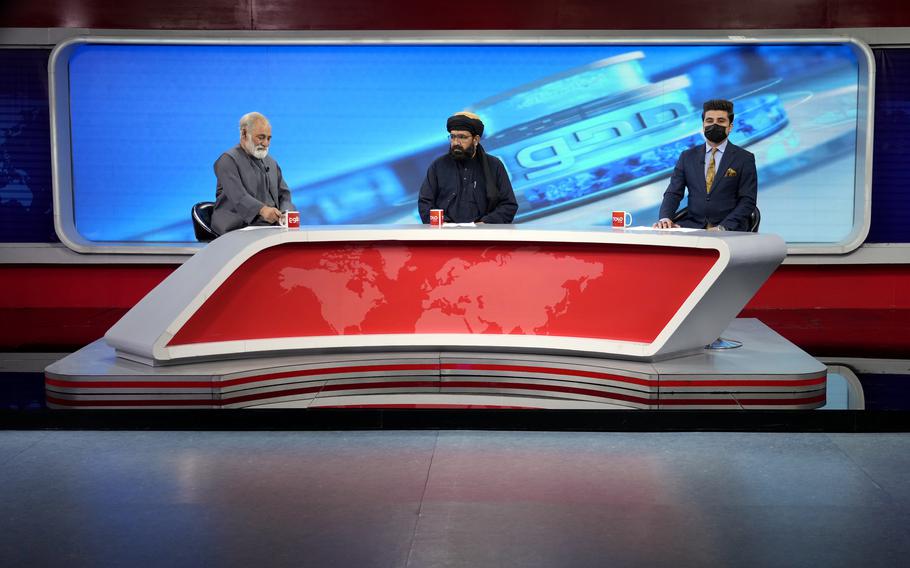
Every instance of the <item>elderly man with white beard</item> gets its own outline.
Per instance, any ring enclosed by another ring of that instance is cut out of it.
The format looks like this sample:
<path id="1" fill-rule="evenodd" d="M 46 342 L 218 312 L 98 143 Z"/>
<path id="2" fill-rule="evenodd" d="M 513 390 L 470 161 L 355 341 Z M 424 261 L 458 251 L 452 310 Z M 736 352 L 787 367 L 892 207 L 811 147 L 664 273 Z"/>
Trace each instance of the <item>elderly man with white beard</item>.
<path id="1" fill-rule="evenodd" d="M 216 200 L 212 215 L 212 228 L 219 235 L 250 225 L 274 225 L 278 223 L 284 211 L 296 209 L 291 201 L 290 191 L 275 160 L 268 155 L 271 138 L 271 125 L 265 116 L 257 112 L 250 112 L 240 119 L 240 143 L 220 156 L 213 166 L 217 179 Z"/>

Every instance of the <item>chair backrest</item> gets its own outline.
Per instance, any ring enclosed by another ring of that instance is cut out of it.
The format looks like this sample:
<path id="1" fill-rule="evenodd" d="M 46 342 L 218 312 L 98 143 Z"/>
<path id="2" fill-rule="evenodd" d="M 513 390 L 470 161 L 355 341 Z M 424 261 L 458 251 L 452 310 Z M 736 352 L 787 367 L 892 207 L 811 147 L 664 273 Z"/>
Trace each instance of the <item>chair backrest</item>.
<path id="1" fill-rule="evenodd" d="M 756 206 L 751 214 L 750 219 L 750 232 L 758 232 L 759 227 L 761 220 L 761 216 L 759 208 Z"/>
<path id="2" fill-rule="evenodd" d="M 211 229 L 211 219 L 214 206 L 214 202 L 200 202 L 193 205 L 191 212 L 191 217 L 193 224 L 195 235 L 198 242 L 208 242 L 215 239 L 218 235 Z"/>
<path id="3" fill-rule="evenodd" d="M 672 219 L 673 223 L 677 223 L 685 218 L 688 214 L 688 207 L 684 207 L 675 213 Z"/>

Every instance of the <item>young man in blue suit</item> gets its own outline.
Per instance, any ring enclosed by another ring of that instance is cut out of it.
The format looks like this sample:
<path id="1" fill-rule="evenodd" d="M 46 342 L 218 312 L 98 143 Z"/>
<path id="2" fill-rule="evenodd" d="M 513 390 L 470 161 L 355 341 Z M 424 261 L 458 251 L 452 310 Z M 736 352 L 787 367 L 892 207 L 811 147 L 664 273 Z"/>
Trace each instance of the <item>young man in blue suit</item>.
<path id="1" fill-rule="evenodd" d="M 669 184 L 664 194 L 658 221 L 653 226 L 659 228 L 684 227 L 723 231 L 748 231 L 750 227 L 750 216 L 756 206 L 757 190 L 757 175 L 754 155 L 728 141 L 734 118 L 734 110 L 732 101 L 718 99 L 704 102 L 702 117 L 706 143 L 683 151 L 676 164 Z M 688 214 L 677 224 L 672 220 L 683 197 L 688 187 Z"/>

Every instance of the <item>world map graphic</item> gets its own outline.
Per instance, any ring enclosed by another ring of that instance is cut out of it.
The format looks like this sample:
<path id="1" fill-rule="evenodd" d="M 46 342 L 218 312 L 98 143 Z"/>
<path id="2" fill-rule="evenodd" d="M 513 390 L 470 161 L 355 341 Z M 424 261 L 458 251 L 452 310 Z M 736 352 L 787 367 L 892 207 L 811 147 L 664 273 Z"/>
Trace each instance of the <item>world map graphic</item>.
<path id="1" fill-rule="evenodd" d="M 342 254 L 323 254 L 313 268 L 286 267 L 280 271 L 281 287 L 290 294 L 303 290 L 311 291 L 319 301 L 319 313 L 335 334 L 363 333 L 372 313 L 400 298 L 403 281 L 413 279 L 418 272 L 425 277 L 418 287 L 407 287 L 418 292 L 399 304 L 410 307 L 415 332 L 496 333 L 545 334 L 552 319 L 566 312 L 576 294 L 584 291 L 590 281 L 604 276 L 603 262 L 593 262 L 566 255 L 557 255 L 549 259 L 546 271 L 522 266 L 520 258 L 541 253 L 539 246 L 510 250 L 490 247 L 480 253 L 478 258 L 455 257 L 447 259 L 431 272 L 417 265 L 411 251 L 403 248 L 346 248 Z M 522 277 L 505 286 L 489 286 L 503 277 L 505 266 L 510 264 L 519 269 Z M 520 289 L 533 283 L 534 291 L 533 302 L 524 301 Z"/>
<path id="2" fill-rule="evenodd" d="M 328 337 L 353 335 L 450 334 L 503 334 L 614 339 L 645 342 L 653 341 L 718 258 L 717 251 L 584 243 L 475 242 L 454 240 L 431 242 L 422 241 L 347 243 L 328 242 L 286 243 L 263 250 L 244 262 L 202 305 L 174 336 L 172 344 L 294 337 Z M 657 267 L 674 278 L 654 278 Z"/>

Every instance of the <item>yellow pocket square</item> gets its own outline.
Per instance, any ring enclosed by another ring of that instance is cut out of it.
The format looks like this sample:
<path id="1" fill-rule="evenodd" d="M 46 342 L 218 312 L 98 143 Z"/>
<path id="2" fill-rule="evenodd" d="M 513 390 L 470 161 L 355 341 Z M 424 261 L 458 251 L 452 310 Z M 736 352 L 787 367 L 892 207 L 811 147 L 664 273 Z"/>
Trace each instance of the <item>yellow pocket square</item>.
<path id="1" fill-rule="evenodd" d="M 732 168 L 728 168 L 725 173 L 723 177 L 735 177 L 738 175 L 736 170 Z"/>

